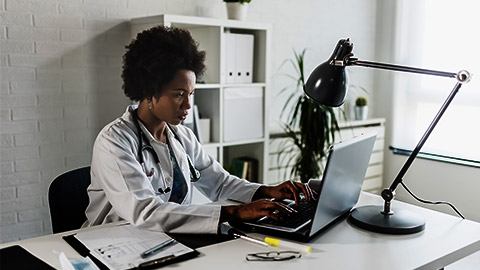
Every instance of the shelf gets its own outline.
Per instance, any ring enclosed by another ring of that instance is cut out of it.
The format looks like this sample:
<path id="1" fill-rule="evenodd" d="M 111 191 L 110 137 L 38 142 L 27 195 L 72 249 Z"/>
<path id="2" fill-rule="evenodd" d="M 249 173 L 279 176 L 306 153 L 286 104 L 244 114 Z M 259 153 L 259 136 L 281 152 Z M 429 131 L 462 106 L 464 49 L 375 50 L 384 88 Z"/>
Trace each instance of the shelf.
<path id="1" fill-rule="evenodd" d="M 382 125 L 386 122 L 384 118 L 374 118 L 372 119 L 362 120 L 340 121 L 338 122 L 340 130 L 341 129 L 345 129 L 358 127 L 373 126 L 377 126 Z M 282 130 L 280 126 L 271 126 L 269 132 L 270 136 L 273 138 L 280 137 L 284 137 L 285 132 L 284 134 L 283 128 Z"/>
<path id="2" fill-rule="evenodd" d="M 224 147 L 233 146 L 244 145 L 251 144 L 262 143 L 266 140 L 264 138 L 260 138 L 258 139 L 244 140 L 240 141 L 230 142 L 224 142 L 223 145 Z"/>
<path id="3" fill-rule="evenodd" d="M 223 84 L 223 87 L 226 88 L 244 87 L 265 87 L 266 84 L 264 83 L 239 83 L 237 84 L 232 83 L 228 84 Z"/>
<path id="4" fill-rule="evenodd" d="M 195 85 L 195 89 L 217 89 L 221 87 L 221 85 L 220 84 L 210 83 L 198 83 Z"/>
<path id="5" fill-rule="evenodd" d="M 209 142 L 207 143 L 203 143 L 202 146 L 206 148 L 220 147 L 220 143 L 216 142 Z"/>
<path id="6" fill-rule="evenodd" d="M 165 25 L 174 25 L 178 27 L 183 27 L 190 28 L 195 27 L 214 26 L 228 28 L 239 29 L 262 30 L 269 29 L 271 25 L 261 23 L 233 20 L 229 20 L 210 18 L 189 16 L 168 14 L 161 15 L 157 15 L 132 19 L 132 22 L 136 24 L 156 24 L 159 22 L 165 22 Z"/>
<path id="7" fill-rule="evenodd" d="M 343 121 L 339 121 L 338 123 L 340 128 L 345 128 L 362 126 L 379 125 L 380 125 L 384 124 L 385 120 L 384 118 L 372 118 L 374 119 L 361 120 Z"/>

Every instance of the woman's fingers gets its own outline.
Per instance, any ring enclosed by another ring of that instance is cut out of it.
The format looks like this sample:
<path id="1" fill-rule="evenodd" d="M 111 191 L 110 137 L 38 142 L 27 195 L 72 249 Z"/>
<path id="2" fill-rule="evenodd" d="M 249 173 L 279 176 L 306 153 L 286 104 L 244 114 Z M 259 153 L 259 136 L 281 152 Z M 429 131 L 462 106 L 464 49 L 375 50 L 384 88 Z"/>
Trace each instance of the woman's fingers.
<path id="1" fill-rule="evenodd" d="M 308 201 L 317 199 L 316 198 L 317 192 L 311 189 L 309 185 L 297 182 L 289 181 L 294 187 L 295 185 L 295 189 L 291 190 L 291 191 L 293 194 L 297 206 L 301 198 L 300 195 L 300 191 L 305 195 L 305 199 Z"/>
<path id="2" fill-rule="evenodd" d="M 297 213 L 297 211 L 290 207 L 284 204 L 279 202 L 275 202 L 274 200 L 270 199 L 265 199 L 250 203 L 253 208 L 254 218 L 259 218 L 265 216 L 269 217 L 276 220 L 281 219 L 285 216 L 289 216 L 293 214 Z"/>
<path id="3" fill-rule="evenodd" d="M 307 184 L 302 184 L 302 190 L 305 195 L 306 200 L 309 201 L 313 199 L 314 201 L 316 198 L 316 192 L 310 188 L 311 187 Z"/>
<path id="4" fill-rule="evenodd" d="M 290 190 L 293 195 L 296 204 L 297 206 L 301 199 L 300 194 L 300 190 L 297 186 L 298 183 L 291 180 L 287 182 L 290 184 L 288 186 Z"/>

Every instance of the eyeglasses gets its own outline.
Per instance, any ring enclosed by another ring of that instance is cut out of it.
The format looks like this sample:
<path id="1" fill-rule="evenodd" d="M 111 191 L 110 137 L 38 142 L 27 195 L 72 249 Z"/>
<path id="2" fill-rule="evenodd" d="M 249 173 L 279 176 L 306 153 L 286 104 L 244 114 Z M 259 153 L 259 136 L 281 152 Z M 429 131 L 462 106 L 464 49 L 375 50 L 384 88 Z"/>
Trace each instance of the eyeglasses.
<path id="1" fill-rule="evenodd" d="M 292 251 L 272 251 L 270 252 L 263 252 L 247 254 L 246 256 L 246 260 L 249 261 L 282 261 L 289 260 L 297 258 L 300 258 L 301 256 L 300 252 Z"/>

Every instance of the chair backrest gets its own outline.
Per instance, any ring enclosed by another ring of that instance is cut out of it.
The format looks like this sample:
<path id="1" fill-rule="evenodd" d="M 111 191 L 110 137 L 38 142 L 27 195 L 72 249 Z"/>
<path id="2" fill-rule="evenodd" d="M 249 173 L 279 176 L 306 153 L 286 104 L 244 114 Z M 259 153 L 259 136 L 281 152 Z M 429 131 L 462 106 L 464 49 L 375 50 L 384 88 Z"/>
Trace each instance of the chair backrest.
<path id="1" fill-rule="evenodd" d="M 87 189 L 91 182 L 90 171 L 90 166 L 87 166 L 69 171 L 58 176 L 54 179 L 50 185 L 48 193 L 48 197 L 53 233 L 57 233 L 77 229 L 79 229 L 87 219 L 85 213 L 85 211 L 89 203 L 89 198 L 87 193 Z"/>

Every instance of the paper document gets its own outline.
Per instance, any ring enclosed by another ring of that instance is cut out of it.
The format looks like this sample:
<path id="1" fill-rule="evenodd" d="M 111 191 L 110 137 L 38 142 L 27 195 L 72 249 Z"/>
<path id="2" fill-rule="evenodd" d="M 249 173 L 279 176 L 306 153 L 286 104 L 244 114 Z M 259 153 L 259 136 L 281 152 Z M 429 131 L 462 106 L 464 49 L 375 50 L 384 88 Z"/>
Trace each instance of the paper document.
<path id="1" fill-rule="evenodd" d="M 139 229 L 131 225 L 123 225 L 121 226 L 109 227 L 96 230 L 83 231 L 76 234 L 75 237 L 85 246 L 89 249 L 91 254 L 111 269 L 128 269 L 136 267 L 140 264 L 146 262 L 172 255 L 179 256 L 193 251 L 194 250 L 178 242 L 155 254 L 144 259 L 141 257 L 141 253 L 169 239 L 168 235 L 162 232 L 157 232 Z"/>

